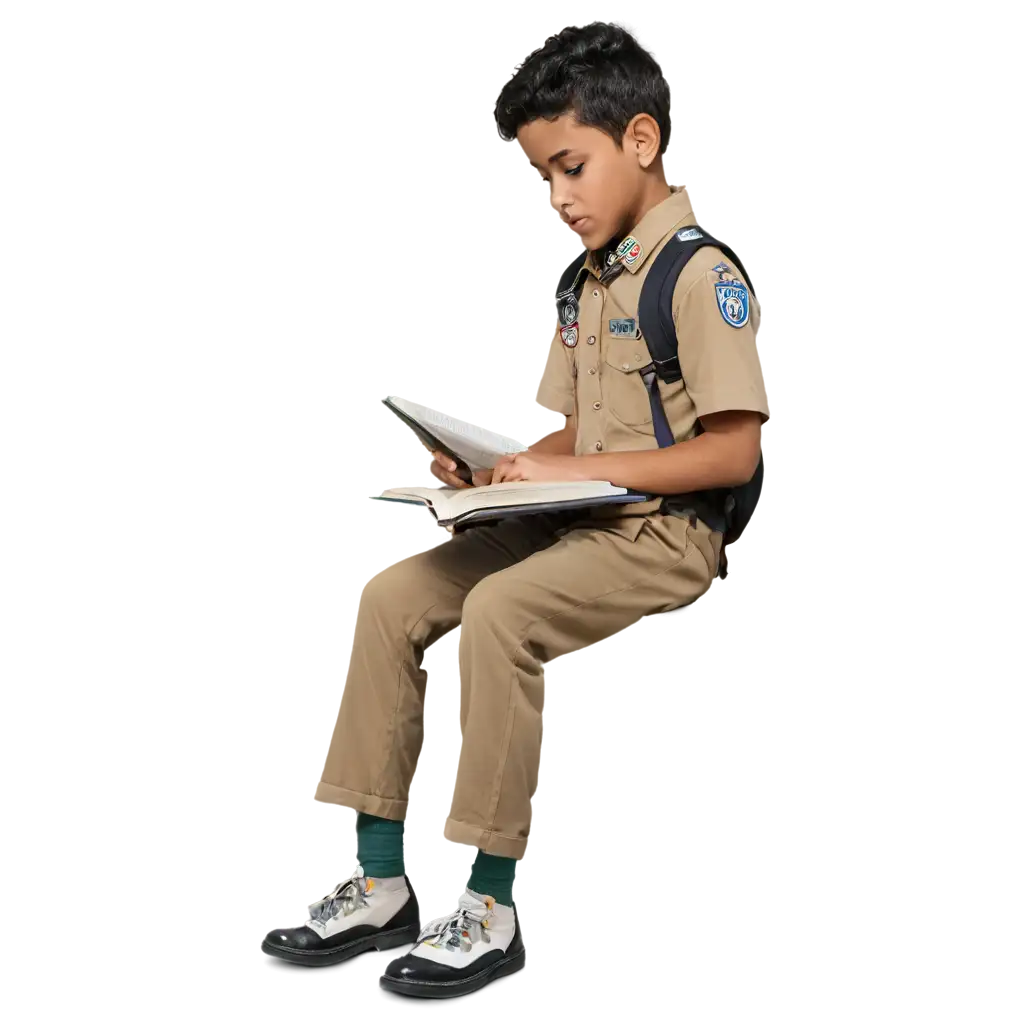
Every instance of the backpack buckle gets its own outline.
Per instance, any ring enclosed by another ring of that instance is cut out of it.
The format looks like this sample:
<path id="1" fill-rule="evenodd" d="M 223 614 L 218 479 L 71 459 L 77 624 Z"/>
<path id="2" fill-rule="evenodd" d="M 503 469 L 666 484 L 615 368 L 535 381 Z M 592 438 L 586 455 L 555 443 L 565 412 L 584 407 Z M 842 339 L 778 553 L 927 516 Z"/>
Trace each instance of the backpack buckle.
<path id="1" fill-rule="evenodd" d="M 657 368 L 659 378 L 665 383 L 673 383 L 682 379 L 681 365 L 678 356 L 674 355 L 664 360 L 657 360 L 652 353 L 652 358 Z"/>

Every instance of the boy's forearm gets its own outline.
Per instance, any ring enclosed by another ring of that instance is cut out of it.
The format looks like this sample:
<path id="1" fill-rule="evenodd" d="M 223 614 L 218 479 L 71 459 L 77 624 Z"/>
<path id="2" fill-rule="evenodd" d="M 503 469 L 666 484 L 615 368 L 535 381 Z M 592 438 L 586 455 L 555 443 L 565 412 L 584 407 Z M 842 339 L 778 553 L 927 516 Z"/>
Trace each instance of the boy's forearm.
<path id="1" fill-rule="evenodd" d="M 545 436 L 530 446 L 530 451 L 547 454 L 570 455 L 575 454 L 575 430 L 573 426 L 568 425 L 560 430 Z"/>
<path id="2" fill-rule="evenodd" d="M 677 494 L 713 488 L 736 486 L 750 479 L 757 464 L 757 450 L 745 445 L 740 445 L 731 437 L 708 432 L 668 448 L 631 452 L 596 453 L 580 457 L 587 479 L 606 480 L 616 485 L 657 494 Z"/>

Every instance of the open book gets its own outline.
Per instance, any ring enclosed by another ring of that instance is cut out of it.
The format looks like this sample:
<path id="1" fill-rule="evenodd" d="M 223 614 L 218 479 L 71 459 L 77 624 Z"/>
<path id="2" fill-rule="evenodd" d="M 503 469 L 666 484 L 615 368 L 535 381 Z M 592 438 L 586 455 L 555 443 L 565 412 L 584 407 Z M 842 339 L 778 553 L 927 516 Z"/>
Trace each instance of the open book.
<path id="1" fill-rule="evenodd" d="M 455 527 L 470 523 L 524 514 L 557 511 L 618 503 L 625 504 L 647 500 L 651 496 L 603 481 L 553 481 L 549 482 L 515 481 L 464 489 L 454 488 L 404 487 L 385 490 L 376 500 L 396 501 L 427 506 L 442 526 Z"/>
<path id="2" fill-rule="evenodd" d="M 430 451 L 439 450 L 457 463 L 456 473 L 468 483 L 472 483 L 471 470 L 492 468 L 502 455 L 527 450 L 527 446 L 515 440 L 474 425 L 421 405 L 390 395 L 382 402 L 411 428 Z"/>

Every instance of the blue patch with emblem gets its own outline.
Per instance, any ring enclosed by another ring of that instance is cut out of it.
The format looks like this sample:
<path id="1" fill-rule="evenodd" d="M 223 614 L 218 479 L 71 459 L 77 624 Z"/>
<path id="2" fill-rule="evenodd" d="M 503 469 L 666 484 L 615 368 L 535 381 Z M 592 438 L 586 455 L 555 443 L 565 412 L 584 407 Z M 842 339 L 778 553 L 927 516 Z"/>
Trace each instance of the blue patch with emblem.
<path id="1" fill-rule="evenodd" d="M 718 306 L 722 316 L 726 323 L 735 328 L 741 328 L 747 323 L 749 316 L 749 297 L 747 287 L 737 280 L 721 280 L 715 284 Z"/>

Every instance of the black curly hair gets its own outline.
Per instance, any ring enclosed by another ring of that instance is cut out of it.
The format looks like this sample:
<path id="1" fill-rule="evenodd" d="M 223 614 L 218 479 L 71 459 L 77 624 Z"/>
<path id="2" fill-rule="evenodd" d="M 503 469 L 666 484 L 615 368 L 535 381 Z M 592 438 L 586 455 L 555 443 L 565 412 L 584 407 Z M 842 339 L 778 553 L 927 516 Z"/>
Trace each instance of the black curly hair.
<path id="1" fill-rule="evenodd" d="M 539 117 L 551 120 L 571 110 L 579 122 L 605 131 L 620 148 L 627 124 L 638 113 L 647 113 L 660 125 L 660 154 L 666 150 L 670 134 L 670 89 L 657 62 L 626 29 L 613 23 L 594 22 L 581 27 L 571 26 L 546 39 L 542 47 L 532 52 L 502 89 L 494 107 L 499 136 L 506 141 L 514 140 L 520 126 Z"/>

